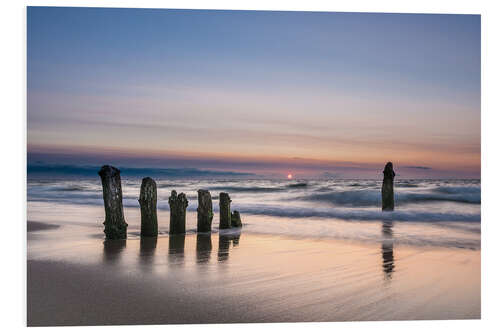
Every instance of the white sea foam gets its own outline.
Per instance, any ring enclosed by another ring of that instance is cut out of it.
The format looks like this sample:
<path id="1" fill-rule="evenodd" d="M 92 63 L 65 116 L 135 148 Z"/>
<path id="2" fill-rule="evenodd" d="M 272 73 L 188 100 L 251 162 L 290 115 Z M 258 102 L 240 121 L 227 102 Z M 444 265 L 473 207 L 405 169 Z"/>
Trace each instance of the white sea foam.
<path id="1" fill-rule="evenodd" d="M 283 181 L 267 180 L 203 180 L 159 179 L 157 183 L 160 232 L 168 232 L 168 198 L 172 190 L 185 193 L 189 199 L 187 230 L 196 230 L 197 189 L 210 189 L 213 199 L 216 222 L 218 218 L 218 192 L 229 192 L 232 199 L 232 208 L 241 211 L 245 232 L 268 233 L 298 237 L 330 237 L 347 239 L 380 241 L 382 236 L 381 225 L 390 223 L 395 225 L 392 241 L 406 244 L 480 248 L 481 216 L 480 212 L 481 194 L 480 180 L 400 180 L 395 183 L 395 212 L 382 212 L 380 208 L 380 181 L 370 180 Z M 30 180 L 28 186 L 29 216 L 37 220 L 51 222 L 57 217 L 61 223 L 74 223 L 77 219 L 81 225 L 101 227 L 103 210 L 102 191 L 100 179 L 52 180 L 48 179 Z M 140 229 L 140 213 L 138 201 L 141 179 L 137 178 L 122 179 L 123 201 L 131 235 Z M 213 229 L 217 231 L 217 221 Z"/>

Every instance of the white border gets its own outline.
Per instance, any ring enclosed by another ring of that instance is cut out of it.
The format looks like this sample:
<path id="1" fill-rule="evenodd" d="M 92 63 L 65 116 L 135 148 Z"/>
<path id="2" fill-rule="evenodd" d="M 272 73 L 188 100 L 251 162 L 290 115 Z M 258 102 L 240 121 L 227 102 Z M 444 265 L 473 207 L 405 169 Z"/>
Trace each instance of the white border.
<path id="1" fill-rule="evenodd" d="M 214 0 L 204 1 L 154 1 L 150 0 L 92 1 L 2 1 L 0 14 L 1 68 L 1 97 L 2 127 L 0 131 L 2 150 L 0 202 L 2 209 L 2 236 L 0 242 L 2 259 L 0 310 L 1 326 L 7 329 L 11 328 L 26 329 L 25 253 L 26 249 L 25 232 L 26 164 L 26 5 L 158 8 L 232 9 L 383 12 L 482 14 L 482 237 L 482 320 L 464 321 L 355 322 L 351 323 L 308 323 L 286 324 L 141 326 L 57 328 L 63 330 L 131 331 L 137 329 L 152 331 L 252 332 L 256 330 L 286 330 L 299 332 L 309 330 L 329 332 L 333 329 L 358 332 L 392 332 L 453 331 L 457 332 L 486 331 L 496 331 L 500 325 L 499 283 L 500 279 L 499 269 L 500 215 L 495 208 L 500 199 L 497 193 L 500 186 L 497 174 L 500 170 L 499 146 L 499 106 L 498 102 L 499 88 L 499 51 L 500 15 L 495 1 L 444 1 L 430 0 L 408 1 L 327 1 L 301 0 L 275 1 L 271 0 L 219 1 Z M 42 331 L 51 331 L 55 328 L 38 328 Z"/>

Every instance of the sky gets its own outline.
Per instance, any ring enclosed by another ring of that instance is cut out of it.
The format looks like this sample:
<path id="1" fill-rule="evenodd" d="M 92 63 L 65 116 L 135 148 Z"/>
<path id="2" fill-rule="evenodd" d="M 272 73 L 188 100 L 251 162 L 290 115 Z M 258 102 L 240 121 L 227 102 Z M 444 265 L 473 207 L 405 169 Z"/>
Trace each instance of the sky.
<path id="1" fill-rule="evenodd" d="M 108 163 L 130 167 L 190 168 L 242 172 L 281 177 L 290 173 L 303 177 L 329 176 L 342 178 L 379 177 L 387 160 L 393 162 L 397 174 L 410 178 L 480 178 L 480 15 L 377 14 L 359 13 L 131 9 L 27 7 L 27 120 L 28 163 L 99 165 Z"/>

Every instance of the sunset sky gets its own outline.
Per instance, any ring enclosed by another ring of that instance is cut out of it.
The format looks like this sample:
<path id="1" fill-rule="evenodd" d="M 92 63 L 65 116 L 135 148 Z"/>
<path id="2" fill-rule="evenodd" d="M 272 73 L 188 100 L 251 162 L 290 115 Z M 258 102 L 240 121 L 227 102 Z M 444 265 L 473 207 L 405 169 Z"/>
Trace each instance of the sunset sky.
<path id="1" fill-rule="evenodd" d="M 246 172 L 285 177 L 290 173 L 301 176 L 378 177 L 387 161 L 393 161 L 397 173 L 405 177 L 480 178 L 480 15 L 444 15 L 170 10 L 29 7 L 27 19 L 28 163 L 69 164 L 139 166 L 173 168 L 194 168 Z"/>

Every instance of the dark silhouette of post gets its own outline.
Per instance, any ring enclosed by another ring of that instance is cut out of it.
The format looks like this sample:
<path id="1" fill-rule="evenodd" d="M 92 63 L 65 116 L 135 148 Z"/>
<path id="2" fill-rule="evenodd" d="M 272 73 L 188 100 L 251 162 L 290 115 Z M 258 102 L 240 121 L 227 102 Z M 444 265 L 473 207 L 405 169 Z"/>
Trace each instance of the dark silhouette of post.
<path id="1" fill-rule="evenodd" d="M 121 257 L 126 247 L 126 239 L 106 239 L 103 243 L 104 247 L 103 248 L 103 261 L 107 263 L 115 265 L 121 260 Z"/>
<path id="2" fill-rule="evenodd" d="M 238 228 L 242 226 L 241 218 L 240 215 L 239 211 L 235 210 L 231 215 L 231 225 L 232 227 L 236 227 Z"/>
<path id="3" fill-rule="evenodd" d="M 198 192 L 198 197 L 197 220 L 197 232 L 211 232 L 212 221 L 213 217 L 213 208 L 211 196 L 209 191 L 200 189 Z"/>
<path id="4" fill-rule="evenodd" d="M 230 235 L 222 235 L 222 233 L 219 237 L 218 252 L 218 261 L 226 261 L 229 257 L 229 251 L 232 239 Z"/>
<path id="5" fill-rule="evenodd" d="M 141 237 L 140 242 L 140 252 L 139 259 L 140 257 L 140 262 L 142 265 L 151 269 L 154 262 L 155 256 L 155 252 L 157 244 L 157 237 Z"/>
<path id="6" fill-rule="evenodd" d="M 185 240 L 186 234 L 178 234 L 174 235 L 169 235 L 168 265 L 180 265 L 184 263 L 184 258 Z"/>
<path id="7" fill-rule="evenodd" d="M 151 177 L 147 177 L 142 179 L 139 202 L 141 209 L 141 236 L 150 237 L 156 237 L 158 234 L 157 207 L 157 187 L 155 182 Z"/>
<path id="8" fill-rule="evenodd" d="M 185 243 L 185 239 L 186 235 L 184 234 L 179 234 L 177 235 L 170 235 L 169 238 L 169 254 L 184 254 Z"/>
<path id="9" fill-rule="evenodd" d="M 227 229 L 231 227 L 231 211 L 230 206 L 231 200 L 228 194 L 229 193 L 221 192 L 219 195 L 219 208 L 220 220 L 219 229 Z"/>
<path id="10" fill-rule="evenodd" d="M 395 266 L 394 254 L 393 247 L 393 233 L 392 229 L 393 225 L 392 221 L 383 221 L 382 228 L 383 239 L 381 248 L 383 264 L 382 265 L 385 277 L 387 280 L 391 279 Z"/>
<path id="11" fill-rule="evenodd" d="M 103 165 L 98 173 L 101 178 L 103 191 L 103 196 L 105 211 L 104 232 L 106 236 L 106 239 L 126 239 L 127 235 L 127 228 L 128 224 L 125 222 L 123 210 L 120 172 L 117 168 L 107 165 Z"/>
<path id="12" fill-rule="evenodd" d="M 186 209 L 188 205 L 188 201 L 184 193 L 177 194 L 177 193 L 174 189 L 169 197 L 170 213 L 170 227 L 169 234 L 181 234 L 185 233 L 186 217 Z"/>
<path id="13" fill-rule="evenodd" d="M 210 259 L 212 247 L 211 234 L 198 234 L 197 236 L 196 249 L 196 253 L 197 263 L 205 263 L 209 261 Z"/>
<path id="14" fill-rule="evenodd" d="M 237 247 L 239 245 L 240 235 L 241 234 L 237 234 L 233 239 L 233 247 Z"/>
<path id="15" fill-rule="evenodd" d="M 388 162 L 385 167 L 383 172 L 384 176 L 382 187 L 382 211 L 390 211 L 394 210 L 394 188 L 393 184 L 395 173 L 393 170 L 393 166 L 392 162 Z"/>

